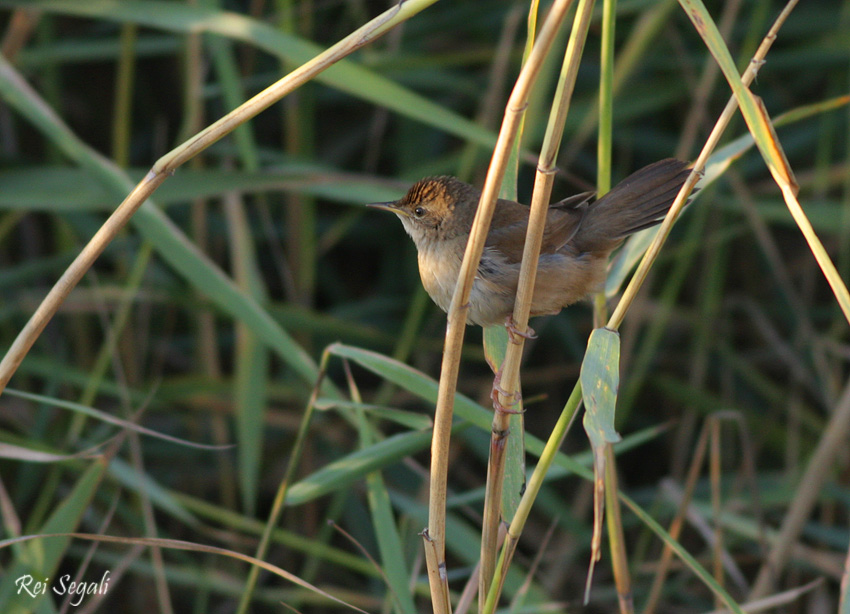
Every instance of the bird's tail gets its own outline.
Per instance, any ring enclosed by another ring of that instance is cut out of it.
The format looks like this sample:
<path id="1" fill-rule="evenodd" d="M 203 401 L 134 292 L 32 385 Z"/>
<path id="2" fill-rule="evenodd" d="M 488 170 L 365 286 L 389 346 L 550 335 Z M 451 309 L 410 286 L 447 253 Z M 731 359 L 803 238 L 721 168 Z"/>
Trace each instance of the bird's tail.
<path id="1" fill-rule="evenodd" d="M 656 162 L 637 171 L 622 181 L 601 198 L 589 206 L 573 241 L 574 245 L 582 252 L 602 252 L 611 250 L 626 236 L 659 223 L 669 209 L 690 172 L 689 163 L 670 158 Z"/>

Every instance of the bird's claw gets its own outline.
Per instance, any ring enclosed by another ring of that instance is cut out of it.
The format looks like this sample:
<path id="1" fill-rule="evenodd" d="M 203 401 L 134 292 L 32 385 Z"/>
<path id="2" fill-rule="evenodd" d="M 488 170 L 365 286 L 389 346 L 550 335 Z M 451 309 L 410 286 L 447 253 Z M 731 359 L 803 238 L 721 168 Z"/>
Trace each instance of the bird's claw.
<path id="1" fill-rule="evenodd" d="M 500 385 L 502 372 L 499 368 L 495 376 L 490 396 L 493 404 L 494 410 L 499 413 L 510 414 L 519 414 L 524 413 L 524 409 L 509 409 L 509 407 L 514 406 L 520 403 L 522 399 L 521 392 L 518 390 L 511 392 L 504 390 Z M 507 407 L 499 401 L 500 396 L 510 399 Z"/>
<path id="2" fill-rule="evenodd" d="M 505 327 L 508 333 L 511 343 L 518 345 L 522 343 L 518 338 L 519 337 L 526 339 L 533 339 L 537 338 L 535 331 L 530 327 L 527 326 L 525 331 L 520 331 L 517 327 L 511 314 L 505 318 Z"/>

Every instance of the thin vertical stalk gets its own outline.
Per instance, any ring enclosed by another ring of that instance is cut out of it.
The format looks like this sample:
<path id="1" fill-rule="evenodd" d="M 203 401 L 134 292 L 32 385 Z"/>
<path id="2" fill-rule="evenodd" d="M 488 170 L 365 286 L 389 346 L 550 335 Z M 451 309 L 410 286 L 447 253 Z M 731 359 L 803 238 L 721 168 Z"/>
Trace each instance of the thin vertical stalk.
<path id="1" fill-rule="evenodd" d="M 437 0 L 408 0 L 394 6 L 290 73 L 158 160 L 142 181 L 133 188 L 53 286 L 0 361 L 0 395 L 36 340 L 67 297 L 106 247 L 156 189 L 180 166 L 288 94 L 353 52 L 365 46 L 397 25 L 433 4 Z M 21 77 L 6 59 L 0 56 L 0 96 L 19 96 L 22 91 L 36 107 L 17 108 L 24 116 L 31 119 L 37 117 L 53 126 L 60 134 L 52 134 L 52 141 L 63 145 L 63 152 L 87 168 L 93 168 L 99 176 L 108 177 L 107 181 L 118 189 L 124 190 L 127 183 L 125 178 L 89 148 L 83 146 L 79 140 Z M 315 375 L 310 367 L 310 378 Z"/>
<path id="2" fill-rule="evenodd" d="M 613 136 L 614 54 L 617 0 L 604 0 L 603 6 L 600 63 L 599 126 L 597 144 L 597 195 L 602 196 L 611 189 Z M 617 590 L 620 612 L 626 614 L 634 611 L 631 593 L 631 580 L 628 567 L 628 558 L 621 518 L 620 502 L 617 493 L 616 457 L 611 443 L 605 443 L 604 493 L 607 510 L 607 527 L 609 539 L 609 547 Z M 601 326 L 606 319 L 607 309 L 604 291 L 595 295 L 594 308 L 594 326 Z"/>
<path id="3" fill-rule="evenodd" d="M 617 0 L 603 0 L 600 57 L 600 78 L 598 108 L 599 120 L 597 140 L 597 198 L 604 196 L 611 188 L 612 163 L 613 106 L 615 69 L 614 64 L 614 46 Z M 606 298 L 604 292 L 599 292 L 593 298 L 593 325 L 596 329 L 604 324 L 607 314 Z"/>
<path id="4" fill-rule="evenodd" d="M 701 431 L 685 484 L 682 500 L 676 515 L 670 525 L 669 534 L 673 540 L 678 540 L 679 536 L 684 525 L 684 520 L 700 474 L 700 469 L 703 463 L 707 450 L 710 431 L 706 424 Z M 665 544 L 661 555 L 643 614 L 653 614 L 658 606 L 666 577 L 672 561 L 673 551 L 669 545 Z"/>
<path id="5" fill-rule="evenodd" d="M 497 115 L 509 72 L 512 68 L 511 59 L 511 53 L 513 49 L 513 43 L 520 25 L 523 13 L 521 5 L 517 5 L 514 9 L 507 14 L 493 55 L 490 71 L 486 80 L 488 87 L 482 98 L 476 118 L 476 123 L 490 129 L 497 119 Z M 466 181 L 471 175 L 482 149 L 481 145 L 474 143 L 467 143 L 463 149 L 456 170 L 456 175 Z M 524 60 L 530 51 L 531 36 L 533 32 L 529 22 L 529 36 L 526 42 L 526 48 L 523 58 Z M 532 15 L 536 16 L 536 7 L 532 6 L 529 10 L 528 22 L 532 21 Z"/>
<path id="6" fill-rule="evenodd" d="M 565 437 L 582 401 L 582 389 L 579 381 L 577 382 L 558 419 L 551 432 L 528 483 L 513 520 L 508 529 L 503 548 L 494 574 L 498 580 L 491 585 L 482 614 L 493 614 L 509 566 L 533 504 L 543 484 L 546 475 Z"/>
<path id="7" fill-rule="evenodd" d="M 612 129 L 613 121 L 613 100 L 614 60 L 614 42 L 617 0 L 604 0 L 603 4 L 600 61 L 599 123 L 597 145 L 597 191 L 599 198 L 609 191 L 611 187 Z"/>
<path id="8" fill-rule="evenodd" d="M 607 323 L 607 327 L 616 330 L 619 326 L 647 275 L 688 197 L 699 179 L 698 172 L 692 172 L 681 189 L 659 229 L 652 243 L 647 250 L 616 308 Z M 775 40 L 778 32 L 799 0 L 790 0 L 773 24 L 741 77 L 742 86 L 747 87 L 755 79 L 767 53 Z M 714 126 L 694 165 L 694 171 L 702 169 L 716 146 L 738 107 L 737 97 L 733 94 Z"/>
<path id="9" fill-rule="evenodd" d="M 568 400 L 533 473 L 508 531 L 503 552 L 496 569 L 496 574 L 500 581 L 491 585 L 484 610 L 485 614 L 493 613 L 502 580 L 544 478 L 554 458 L 554 454 L 578 408 L 581 398 L 581 385 L 577 383 Z M 606 325 L 614 331 L 619 327 L 636 293 L 642 284 L 688 195 L 700 176 L 694 172 L 687 180 L 640 265 L 616 309 Z M 745 85 L 751 83 L 758 71 L 779 30 L 797 1 L 791 0 L 770 29 L 742 77 Z M 695 165 L 697 169 L 702 167 L 727 126 L 737 106 L 736 98 L 732 96 L 713 129 Z M 733 606 L 734 602 L 726 601 L 727 605 Z"/>
<path id="10" fill-rule="evenodd" d="M 712 551 L 714 579 L 723 587 L 724 574 L 723 570 L 722 549 L 721 492 L 721 421 L 714 419 L 710 425 L 711 434 L 709 467 L 710 475 L 712 512 L 713 516 L 715 533 Z M 722 605 L 720 598 L 715 593 L 715 607 L 719 609 Z"/>
<path id="11" fill-rule="evenodd" d="M 477 577 L 479 610 L 484 604 L 489 585 L 493 577 L 500 522 L 511 522 L 515 509 L 515 501 L 512 495 L 520 490 L 525 478 L 524 447 L 524 422 L 521 399 L 516 399 L 514 407 L 517 413 L 505 418 L 496 412 L 491 430 L 491 441 L 489 451 L 484 505 L 482 515 L 482 533 L 479 564 Z M 509 340 L 507 332 L 501 325 L 497 324 L 483 330 L 483 345 L 486 361 L 495 373 L 502 373 Z M 520 147 L 527 108 L 522 114 L 517 136 L 511 149 L 509 160 L 499 193 L 502 198 L 517 200 L 517 183 Z M 521 65 L 525 65 L 533 49 L 537 33 L 537 23 L 539 8 L 539 0 L 531 0 L 526 19 L 526 38 Z M 505 490 L 512 487 L 517 488 L 512 493 Z M 508 465 L 509 457 L 512 462 Z"/>
<path id="12" fill-rule="evenodd" d="M 322 356 L 319 367 L 319 375 L 308 402 L 301 420 L 289 458 L 284 475 L 279 485 L 255 555 L 256 559 L 263 560 L 268 552 L 272 534 L 279 521 L 284 508 L 286 495 L 295 475 L 299 463 L 317 399 L 321 388 L 321 383 L 325 376 L 330 355 L 326 349 Z M 248 610 L 258 578 L 260 567 L 252 566 L 240 599 L 237 614 L 244 614 Z"/>
<path id="13" fill-rule="evenodd" d="M 704 67 L 694 91 L 693 97 L 694 103 L 691 107 L 683 124 L 678 146 L 674 157 L 685 160 L 697 138 L 698 132 L 705 122 L 711 93 L 720 73 L 719 67 L 711 58 L 707 56 Z M 724 4 L 723 11 L 718 25 L 721 32 L 726 39 L 736 24 L 736 19 L 742 5 L 741 0 L 733 0 Z"/>
<path id="14" fill-rule="evenodd" d="M 184 85 L 182 100 L 182 121 L 178 134 L 178 140 L 184 141 L 201 129 L 204 115 L 204 101 L 202 90 L 204 74 L 203 63 L 202 34 L 195 32 L 186 37 L 182 61 L 182 81 Z M 203 310 L 197 314 L 195 329 L 193 333 L 196 339 L 196 359 L 206 377 L 215 380 L 221 376 L 221 361 L 219 348 L 216 341 L 216 316 L 211 310 Z M 190 235 L 193 241 L 203 253 L 209 253 L 208 204 L 206 198 L 196 198 L 191 202 L 190 225 Z M 228 508 L 235 507 L 237 496 L 237 482 L 234 464 L 230 455 L 221 455 L 216 459 L 219 470 L 219 485 L 220 501 Z M 223 444 L 231 440 L 227 416 L 217 414 L 212 417 L 211 432 L 217 443 Z M 187 162 L 192 169 L 203 169 L 204 161 L 200 155 Z M 196 5 L 201 0 L 189 0 L 189 4 Z"/>
<path id="15" fill-rule="evenodd" d="M 614 575 L 617 592 L 620 614 L 630 614 L 634 612 L 634 606 L 631 585 L 631 579 L 628 569 L 628 559 L 625 546 L 625 539 L 621 516 L 621 508 L 618 496 L 618 481 L 614 449 L 612 443 L 605 443 L 605 497 L 607 512 L 606 520 Z"/>
<path id="16" fill-rule="evenodd" d="M 445 614 L 449 611 L 448 588 L 445 563 L 445 535 L 448 458 L 454 399 L 471 289 L 495 207 L 500 184 L 509 160 L 511 148 L 518 132 L 522 113 L 527 106 L 530 89 L 540 72 L 544 59 L 550 48 L 570 4 L 570 0 L 556 0 L 540 32 L 540 36 L 518 78 L 508 102 L 498 139 L 491 161 L 450 306 L 440 379 L 431 452 L 431 462 L 428 528 L 423 535 L 426 549 L 426 559 L 433 606 L 436 614 Z"/>
<path id="17" fill-rule="evenodd" d="M 120 37 L 120 43 L 121 49 L 116 80 L 114 109 L 113 107 L 114 120 L 112 127 L 112 150 L 114 162 L 125 169 L 129 164 L 129 147 L 131 124 L 131 107 L 135 65 L 135 44 L 137 36 L 137 25 L 130 23 L 122 25 Z"/>
<path id="18" fill-rule="evenodd" d="M 559 148 L 592 12 L 594 0 L 580 0 L 564 58 L 538 164 L 513 316 L 514 325 L 520 332 L 527 328 L 542 239 L 555 171 L 555 160 Z M 484 603 L 494 576 L 496 544 L 498 534 L 499 508 L 503 486 L 506 438 L 510 432 L 510 414 L 498 410 L 494 413 L 485 499 L 479 590 L 480 604 Z M 501 385 L 502 391 L 498 391 L 499 403 L 505 406 L 512 404 L 519 394 L 519 371 L 525 339 L 520 336 L 514 343 L 509 343 L 501 369 Z"/>
<path id="19" fill-rule="evenodd" d="M 816 503 L 823 484 L 834 466 L 834 459 L 846 447 L 848 435 L 850 431 L 850 381 L 848 381 L 800 481 L 791 506 L 785 515 L 779 533 L 763 563 L 748 597 L 751 600 L 758 599 L 770 593 L 789 556 L 791 551 Z"/>
<path id="20" fill-rule="evenodd" d="M 645 7 L 631 31 L 628 40 L 622 45 L 613 79 L 613 90 L 615 94 L 626 85 L 639 65 L 639 60 L 644 57 L 647 49 L 662 30 L 676 6 L 675 0 L 661 0 Z M 580 125 L 573 133 L 560 159 L 562 166 L 568 166 L 576 157 L 591 135 L 598 122 L 599 105 L 593 105 L 585 116 Z"/>
<path id="21" fill-rule="evenodd" d="M 287 260 L 291 268 L 294 294 L 290 301 L 303 306 L 312 306 L 315 289 L 317 260 L 317 206 L 314 198 L 293 192 L 285 195 L 286 243 Z M 315 107 L 312 90 L 302 89 L 286 99 L 281 108 L 284 126 L 283 147 L 293 158 L 309 159 L 315 147 Z M 281 15 L 279 25 L 283 31 L 310 39 L 312 20 L 297 20 L 295 14 L 296 8 L 303 15 L 312 15 L 312 2 L 300 2 L 300 7 L 290 0 L 284 0 L 276 3 Z"/>

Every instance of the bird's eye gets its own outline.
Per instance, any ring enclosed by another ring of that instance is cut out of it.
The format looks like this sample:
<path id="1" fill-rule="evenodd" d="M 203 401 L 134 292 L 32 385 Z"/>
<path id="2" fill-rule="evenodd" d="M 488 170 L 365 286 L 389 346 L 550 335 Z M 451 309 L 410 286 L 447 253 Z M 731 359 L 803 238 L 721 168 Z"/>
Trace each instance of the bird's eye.
<path id="1" fill-rule="evenodd" d="M 414 215 L 419 218 L 420 218 L 425 215 L 425 210 L 423 207 L 419 206 L 414 209 Z"/>

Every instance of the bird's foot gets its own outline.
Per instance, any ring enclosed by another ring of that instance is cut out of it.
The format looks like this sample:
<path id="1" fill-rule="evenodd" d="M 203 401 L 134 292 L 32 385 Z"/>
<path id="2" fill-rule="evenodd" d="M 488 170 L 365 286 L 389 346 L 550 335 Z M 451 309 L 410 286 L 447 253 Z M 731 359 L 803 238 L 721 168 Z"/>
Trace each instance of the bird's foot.
<path id="1" fill-rule="evenodd" d="M 519 339 L 520 337 L 526 339 L 533 339 L 537 338 L 535 331 L 530 327 L 527 326 L 525 331 L 521 331 L 517 328 L 512 315 L 508 315 L 505 320 L 505 327 L 508 333 L 511 343 L 518 345 L 522 342 Z"/>
<path id="2" fill-rule="evenodd" d="M 490 397 L 495 411 L 500 413 L 509 414 L 520 414 L 525 411 L 522 409 L 511 409 L 509 408 L 519 404 L 522 399 L 521 392 L 518 390 L 510 393 L 502 388 L 500 384 L 502 375 L 502 369 L 500 368 L 495 375 Z M 507 407 L 499 401 L 500 396 L 510 399 Z"/>

